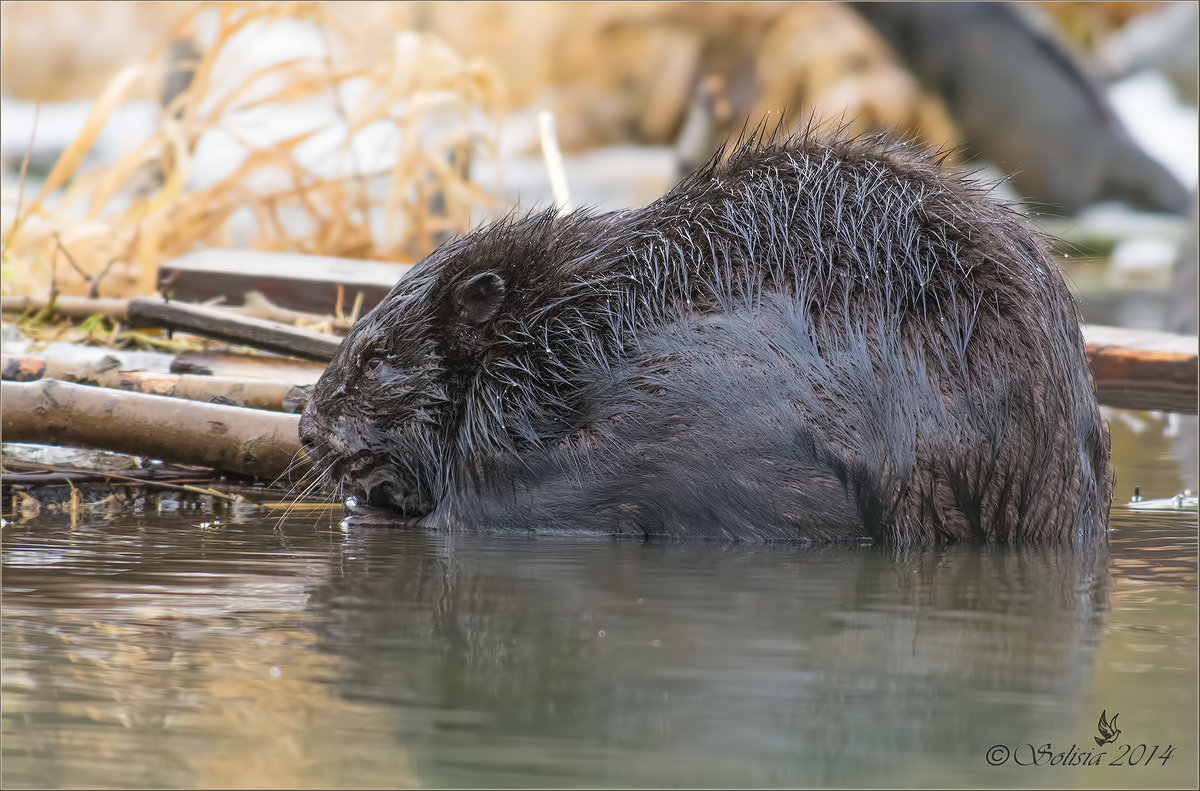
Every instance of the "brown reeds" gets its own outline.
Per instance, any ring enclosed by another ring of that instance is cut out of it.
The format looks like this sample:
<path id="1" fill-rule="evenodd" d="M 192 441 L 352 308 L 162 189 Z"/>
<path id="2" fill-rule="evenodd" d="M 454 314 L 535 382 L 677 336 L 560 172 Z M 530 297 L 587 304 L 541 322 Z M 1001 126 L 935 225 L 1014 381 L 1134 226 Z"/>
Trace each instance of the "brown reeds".
<path id="1" fill-rule="evenodd" d="M 474 146 L 488 146 L 501 118 L 500 80 L 486 63 L 463 59 L 431 35 L 406 32 L 403 19 L 388 17 L 385 24 L 347 25 L 327 15 L 319 4 L 302 2 L 197 2 L 149 57 L 118 72 L 95 102 L 83 130 L 59 157 L 35 195 L 25 188 L 14 221 L 2 230 L 3 294 L 45 295 L 52 291 L 127 296 L 155 291 L 157 264 L 196 248 L 230 246 L 409 262 L 430 251 L 438 234 L 465 231 L 474 209 L 491 207 L 493 198 L 468 178 L 462 160 Z M 85 170 L 83 162 L 116 108 L 134 96 L 156 95 L 164 77 L 164 59 L 172 41 L 191 40 L 198 26 L 212 32 L 194 60 L 165 64 L 166 68 L 191 72 L 183 88 L 164 106 L 159 126 L 110 165 Z M 319 35 L 325 50 L 236 74 L 230 64 L 266 27 L 285 23 L 306 26 Z M 221 138 L 245 154 L 229 172 L 197 172 L 198 148 Z M 285 117 L 310 120 L 260 145 L 239 132 L 255 120 Z M 350 143 L 366 130 L 389 151 L 377 158 L 383 166 L 362 162 Z"/>
<path id="2" fill-rule="evenodd" d="M 146 14 L 171 28 L 149 55 L 117 72 L 97 98 L 86 127 L 61 156 L 39 189 L 20 189 L 17 219 L 2 231 L 5 294 L 48 296 L 52 282 L 62 292 L 132 296 L 153 291 L 156 263 L 201 246 L 226 246 L 402 261 L 416 261 L 448 233 L 465 230 L 492 197 L 468 178 L 472 153 L 491 144 L 497 127 L 468 122 L 482 117 L 498 125 L 502 103 L 553 111 L 563 152 L 617 143 L 671 144 L 678 136 L 696 88 L 706 77 L 720 77 L 721 138 L 789 107 L 792 118 L 842 119 L 855 131 L 889 127 L 947 148 L 958 139 L 941 101 L 922 93 L 871 29 L 843 4 L 701 3 L 342 3 L 273 1 L 184 4 L 185 12 L 147 7 Z M 85 170 L 86 157 L 115 109 L 132 97 L 158 96 L 170 84 L 159 128 L 108 166 Z M 230 64 L 271 25 L 304 25 L 322 45 L 303 55 L 237 70 Z M 326 113 L 260 144 L 254 120 L 317 107 Z M 244 149 L 240 163 L 219 174 L 209 173 L 213 141 Z M 382 141 L 389 154 L 383 167 L 348 140 Z M 37 16 L 37 4 L 8 5 L 6 20 Z M 34 52 L 24 43 L 6 54 L 7 82 L 21 76 L 13 51 Z M 94 56 L 108 69 L 115 61 L 111 47 Z M 65 62 L 62 41 L 50 47 Z M 73 79 L 92 84 L 77 67 Z"/>

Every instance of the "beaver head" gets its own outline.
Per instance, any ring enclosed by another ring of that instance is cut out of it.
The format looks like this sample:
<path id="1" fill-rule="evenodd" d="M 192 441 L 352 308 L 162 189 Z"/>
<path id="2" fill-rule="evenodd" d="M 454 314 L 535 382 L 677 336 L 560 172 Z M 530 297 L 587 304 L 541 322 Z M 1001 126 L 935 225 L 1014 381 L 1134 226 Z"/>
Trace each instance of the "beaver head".
<path id="1" fill-rule="evenodd" d="M 442 246 L 415 267 L 374 309 L 354 324 L 315 387 L 300 423 L 300 440 L 316 470 L 360 506 L 382 508 L 413 519 L 431 512 L 451 488 L 455 476 L 485 452 L 513 452 L 522 442 L 544 440 L 565 409 L 563 382 L 555 382 L 556 353 L 563 346 L 550 336 L 581 333 L 588 324 L 576 315 L 573 326 L 550 320 L 545 306 L 559 302 L 580 285 L 578 274 L 605 244 L 607 222 L 582 213 L 562 219 L 550 212 L 500 222 Z M 504 414 L 523 409 L 521 421 L 506 422 Z M 542 306 L 532 315 L 522 306 Z"/>

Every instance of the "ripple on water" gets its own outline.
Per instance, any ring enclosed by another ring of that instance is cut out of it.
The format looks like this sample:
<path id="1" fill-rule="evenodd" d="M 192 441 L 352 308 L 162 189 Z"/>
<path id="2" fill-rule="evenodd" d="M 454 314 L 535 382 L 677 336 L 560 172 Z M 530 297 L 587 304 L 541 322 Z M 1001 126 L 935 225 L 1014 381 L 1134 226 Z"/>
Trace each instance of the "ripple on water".
<path id="1" fill-rule="evenodd" d="M 1100 707 L 1116 708 L 1140 739 L 1194 737 L 1196 654 L 1196 531 L 1193 516 L 1115 512 L 1108 556 L 997 548 L 892 552 L 879 548 L 775 549 L 439 536 L 387 529 L 337 531 L 308 518 L 212 525 L 203 531 L 181 515 L 74 529 L 38 522 L 4 527 L 3 776 L 6 785 L 703 785 L 1046 784 L 1047 777 L 987 768 L 982 751 L 1004 740 L 1089 739 Z M 1155 784 L 1189 783 L 1195 773 L 1182 762 L 1153 774 Z M 1072 774 L 1084 786 L 1104 779 Z"/>

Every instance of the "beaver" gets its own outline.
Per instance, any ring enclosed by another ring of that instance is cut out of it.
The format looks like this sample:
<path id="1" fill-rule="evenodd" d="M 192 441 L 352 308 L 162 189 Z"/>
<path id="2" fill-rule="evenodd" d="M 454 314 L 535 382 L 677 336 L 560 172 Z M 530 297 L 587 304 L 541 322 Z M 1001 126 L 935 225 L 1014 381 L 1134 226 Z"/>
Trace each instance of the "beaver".
<path id="1" fill-rule="evenodd" d="M 877 541 L 906 546 L 961 541 L 1081 543 L 1105 535 L 1112 487 L 1108 428 L 1098 411 L 1074 302 L 1059 270 L 1017 212 L 988 198 L 984 187 L 944 168 L 944 154 L 879 134 L 853 137 L 808 130 L 783 136 L 749 135 L 645 208 L 610 212 L 537 213 L 506 218 L 437 248 L 351 329 L 316 386 L 300 422 L 301 442 L 315 468 L 357 511 L 381 509 L 397 519 L 446 531 L 558 533 L 767 542 Z"/>

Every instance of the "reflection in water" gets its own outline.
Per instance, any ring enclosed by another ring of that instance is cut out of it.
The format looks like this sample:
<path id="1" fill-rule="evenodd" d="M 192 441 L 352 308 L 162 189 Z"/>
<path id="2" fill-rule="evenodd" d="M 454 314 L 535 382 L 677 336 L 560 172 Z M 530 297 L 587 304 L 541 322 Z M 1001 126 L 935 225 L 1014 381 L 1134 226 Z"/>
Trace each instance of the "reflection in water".
<path id="1" fill-rule="evenodd" d="M 304 519 L 207 526 L 181 515 L 69 529 L 43 520 L 4 528 L 3 781 L 5 786 L 816 785 L 1195 785 L 1196 514 L 1143 514 L 1117 508 L 1110 551 L 1090 554 L 996 547 L 896 553 L 876 548 L 764 549 L 593 541 L 440 536 L 378 529 L 342 531 Z M 989 746 L 1022 743 L 1091 746 L 1099 710 L 1118 711 L 1127 738 L 1181 747 L 1175 762 L 1122 775 L 1113 768 L 1034 771 L 985 764 Z"/>
<path id="2" fill-rule="evenodd" d="M 715 550 L 711 547 L 461 539 L 359 535 L 330 581 L 314 590 L 309 606 L 322 647 L 344 659 L 337 691 L 350 700 L 382 699 L 403 705 L 411 728 L 413 710 L 424 712 L 420 769 L 451 784 L 525 781 L 532 766 L 548 781 L 652 784 L 888 782 L 898 765 L 944 757 L 982 769 L 982 752 L 1004 735 L 1052 731 L 1068 722 L 1089 676 L 1105 603 L 1104 555 L 983 549 L 895 553 L 876 550 Z M 422 661 L 431 644 L 440 651 L 440 662 Z"/>
<path id="3" fill-rule="evenodd" d="M 1109 421 L 1112 443 L 1112 456 L 1118 469 L 1113 500 L 1115 505 L 1127 504 L 1137 488 L 1143 498 L 1170 498 L 1186 489 L 1197 490 L 1197 471 L 1200 466 L 1196 440 L 1197 416 L 1177 415 L 1129 410 L 1103 410 Z"/>
<path id="4" fill-rule="evenodd" d="M 328 542 L 308 527 L 302 540 L 271 531 L 273 520 L 243 528 L 199 529 L 196 520 L 162 518 L 154 525 L 123 524 L 69 528 L 63 524 L 9 525 L 4 530 L 3 707 L 4 786 L 190 787 L 332 785 L 349 775 L 342 761 L 351 762 L 390 786 L 414 785 L 405 752 L 373 752 L 342 735 L 357 729 L 379 731 L 380 712 L 331 699 L 329 686 L 339 667 L 335 658 L 311 650 L 316 637 L 302 627 L 306 589 L 326 575 Z"/>

